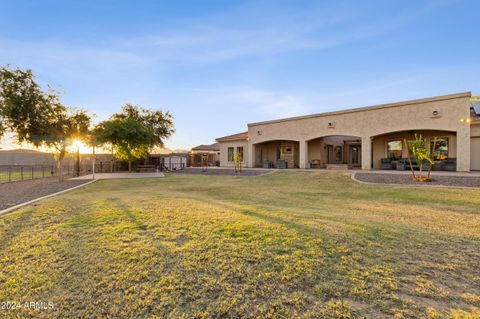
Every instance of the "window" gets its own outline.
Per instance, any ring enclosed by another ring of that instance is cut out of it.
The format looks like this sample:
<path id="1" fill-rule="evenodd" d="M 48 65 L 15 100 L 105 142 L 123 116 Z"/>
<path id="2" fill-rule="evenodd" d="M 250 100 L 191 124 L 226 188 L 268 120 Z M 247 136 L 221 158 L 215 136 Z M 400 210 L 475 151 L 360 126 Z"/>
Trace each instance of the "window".
<path id="1" fill-rule="evenodd" d="M 448 138 L 437 138 L 435 142 L 433 137 L 430 140 L 430 150 L 431 148 L 433 154 L 433 158 L 436 160 L 443 160 L 447 158 L 448 158 Z"/>
<path id="2" fill-rule="evenodd" d="M 402 157 L 402 149 L 403 145 L 401 140 L 393 140 L 387 142 L 387 158 L 395 160 L 401 159 Z"/>
<path id="3" fill-rule="evenodd" d="M 233 162 L 234 160 L 234 148 L 232 147 L 228 147 L 228 160 L 229 162 Z"/>
<path id="4" fill-rule="evenodd" d="M 237 154 L 239 154 L 241 160 L 243 163 L 243 147 L 237 147 Z"/>

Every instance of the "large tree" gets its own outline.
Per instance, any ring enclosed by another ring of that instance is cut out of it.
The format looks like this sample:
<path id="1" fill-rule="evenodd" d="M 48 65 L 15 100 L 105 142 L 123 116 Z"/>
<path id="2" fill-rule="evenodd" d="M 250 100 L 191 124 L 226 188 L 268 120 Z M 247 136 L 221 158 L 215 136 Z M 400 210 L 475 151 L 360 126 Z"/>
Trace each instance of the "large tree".
<path id="1" fill-rule="evenodd" d="M 19 143 L 27 142 L 37 147 L 44 146 L 55 150 L 60 181 L 63 181 L 63 162 L 68 148 L 74 139 L 83 139 L 87 136 L 90 124 L 90 116 L 84 111 L 76 111 L 63 105 L 59 100 L 58 94 L 51 90 L 47 93 L 43 92 L 41 88 L 36 82 L 31 70 L 11 69 L 7 67 L 0 67 L 0 136 L 7 130 L 14 133 Z"/>
<path id="2" fill-rule="evenodd" d="M 115 157 L 129 162 L 129 171 L 131 171 L 131 164 L 133 160 L 139 159 L 148 155 L 153 147 L 163 146 L 164 140 L 174 133 L 173 118 L 169 112 L 164 112 L 160 110 L 152 110 L 129 104 L 126 104 L 120 113 L 116 113 L 108 120 L 102 122 L 95 127 L 93 136 L 93 140 L 95 144 L 110 145 L 116 154 Z"/>
<path id="3" fill-rule="evenodd" d="M 152 134 L 152 146 L 157 146 L 162 147 L 164 144 L 164 139 L 170 137 L 174 132 L 173 116 L 168 111 L 164 112 L 160 110 L 152 110 L 138 106 L 126 103 L 122 109 L 122 112 L 114 114 L 111 118 L 116 119 L 132 119 L 138 122 L 147 130 Z"/>
<path id="4" fill-rule="evenodd" d="M 140 122 L 132 118 L 112 118 L 112 119 L 101 122 L 93 129 L 93 139 L 94 143 L 104 145 L 109 143 L 115 151 L 115 156 L 122 160 L 128 161 L 129 165 L 129 170 L 131 173 L 132 165 L 132 161 L 146 156 L 154 143 L 154 137 L 151 131 L 147 130 Z"/>
<path id="5" fill-rule="evenodd" d="M 44 93 L 41 88 L 36 82 L 31 70 L 11 69 L 8 67 L 0 67 L 0 136 L 7 131 L 15 132 L 18 142 L 29 142 L 36 146 L 43 144 L 44 137 L 50 133 L 49 129 L 56 113 L 65 111 L 56 101 L 56 95 L 52 92 L 48 93 Z"/>

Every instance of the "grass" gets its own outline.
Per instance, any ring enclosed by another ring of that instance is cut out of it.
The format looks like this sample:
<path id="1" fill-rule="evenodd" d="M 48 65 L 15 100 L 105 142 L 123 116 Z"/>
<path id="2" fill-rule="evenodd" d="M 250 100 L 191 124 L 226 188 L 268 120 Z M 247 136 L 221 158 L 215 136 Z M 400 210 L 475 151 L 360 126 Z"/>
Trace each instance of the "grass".
<path id="1" fill-rule="evenodd" d="M 14 181 L 29 180 L 46 177 L 50 177 L 53 176 L 49 170 L 42 171 L 34 170 L 32 175 L 32 170 L 26 170 L 26 171 L 22 173 L 23 172 L 14 171 L 10 172 L 0 171 L 0 183 L 2 183 Z"/>
<path id="2" fill-rule="evenodd" d="M 386 187 L 353 183 L 348 175 L 335 172 L 285 172 L 255 178 L 212 176 L 173 175 L 162 179 L 101 181 L 71 193 L 50 199 L 0 218 L 0 300 L 54 302 L 54 308 L 47 310 L 2 310 L 10 317 L 39 317 L 206 318 L 215 317 L 286 318 L 302 317 L 309 318 L 480 318 L 480 190 Z"/>

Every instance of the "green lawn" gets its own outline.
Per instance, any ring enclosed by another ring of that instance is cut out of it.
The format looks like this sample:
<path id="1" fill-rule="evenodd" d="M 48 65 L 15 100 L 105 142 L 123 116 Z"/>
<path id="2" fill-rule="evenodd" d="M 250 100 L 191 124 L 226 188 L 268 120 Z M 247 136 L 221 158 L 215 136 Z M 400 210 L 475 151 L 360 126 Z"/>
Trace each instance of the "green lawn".
<path id="1" fill-rule="evenodd" d="M 31 170 L 27 170 L 22 174 L 21 172 L 17 171 L 13 171 L 9 173 L 8 171 L 0 171 L 0 183 L 8 182 L 13 181 L 29 180 L 46 177 L 51 177 L 52 175 L 50 170 L 40 171 L 35 171 L 34 170 L 33 175 Z"/>
<path id="2" fill-rule="evenodd" d="M 432 188 L 414 189 L 363 185 L 352 182 L 348 174 L 333 172 L 290 172 L 284 171 L 261 177 L 228 177 L 173 175 L 162 179 L 101 181 L 71 193 L 49 199 L 0 218 L 0 301 L 51 301 L 55 308 L 48 310 L 0 310 L 0 317 L 54 317 L 77 318 L 111 317 L 126 318 L 162 317 L 178 318 L 243 317 L 260 318 L 348 318 L 363 317 L 386 318 L 480 318 L 480 191 Z"/>

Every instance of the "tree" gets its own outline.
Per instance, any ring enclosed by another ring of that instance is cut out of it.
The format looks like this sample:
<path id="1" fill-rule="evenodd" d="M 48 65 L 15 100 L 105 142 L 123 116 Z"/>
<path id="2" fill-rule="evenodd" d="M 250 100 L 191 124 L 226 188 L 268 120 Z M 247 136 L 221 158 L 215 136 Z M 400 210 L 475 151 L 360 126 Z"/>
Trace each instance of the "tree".
<path id="1" fill-rule="evenodd" d="M 56 95 L 52 93 L 48 94 L 44 93 L 35 81 L 32 71 L 28 70 L 24 71 L 19 69 L 10 70 L 8 66 L 4 67 L 0 67 L 0 136 L 8 130 L 16 134 L 18 142 L 28 142 L 36 146 L 42 145 L 44 141 L 44 137 L 50 134 L 50 127 L 53 122 L 55 114 L 59 111 L 64 111 L 56 102 Z"/>
<path id="2" fill-rule="evenodd" d="M 19 69 L 11 70 L 7 67 L 0 68 L 0 118 L 1 122 L 0 135 L 8 130 L 16 134 L 17 141 L 32 143 L 35 147 L 44 146 L 55 150 L 60 181 L 63 181 L 63 160 L 73 139 L 82 139 L 88 134 L 90 123 L 90 117 L 84 110 L 76 111 L 61 104 L 57 93 L 51 90 L 47 93 L 43 92 L 35 80 L 31 70 L 24 71 Z"/>
<path id="3" fill-rule="evenodd" d="M 152 110 L 132 105 L 127 103 L 122 109 L 122 113 L 117 113 L 112 116 L 112 119 L 132 119 L 138 122 L 147 130 L 152 134 L 152 142 L 151 147 L 158 146 L 162 148 L 164 139 L 170 137 L 174 132 L 173 116 L 168 111 L 164 112 L 160 110 Z"/>
<path id="4" fill-rule="evenodd" d="M 154 137 L 151 131 L 147 130 L 141 123 L 134 119 L 130 118 L 112 118 L 112 119 L 101 122 L 93 129 L 93 139 L 99 144 L 108 144 L 112 146 L 115 151 L 116 155 L 119 159 L 128 161 L 129 165 L 129 172 L 131 172 L 131 164 L 133 160 L 141 158 L 147 155 L 154 142 Z"/>
<path id="5" fill-rule="evenodd" d="M 412 174 L 412 178 L 416 181 L 423 181 L 421 182 L 431 181 L 430 174 L 431 176 L 431 170 L 434 163 L 434 156 L 433 152 L 427 142 L 426 138 L 423 138 L 421 134 L 415 134 L 415 139 L 407 142 L 405 138 L 404 142 L 407 149 L 409 162 Z M 419 168 L 419 173 L 417 177 L 414 171 L 410 155 L 410 150 L 415 159 Z M 422 176 L 424 162 L 428 164 L 428 173 L 426 177 Z M 435 137 L 433 146 L 433 150 L 435 149 L 436 139 Z"/>
<path id="6" fill-rule="evenodd" d="M 243 157 L 241 153 L 237 151 L 236 153 L 235 151 L 234 158 L 235 171 L 236 173 L 238 169 L 241 173 L 242 171 L 242 165 Z"/>

